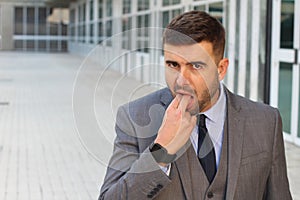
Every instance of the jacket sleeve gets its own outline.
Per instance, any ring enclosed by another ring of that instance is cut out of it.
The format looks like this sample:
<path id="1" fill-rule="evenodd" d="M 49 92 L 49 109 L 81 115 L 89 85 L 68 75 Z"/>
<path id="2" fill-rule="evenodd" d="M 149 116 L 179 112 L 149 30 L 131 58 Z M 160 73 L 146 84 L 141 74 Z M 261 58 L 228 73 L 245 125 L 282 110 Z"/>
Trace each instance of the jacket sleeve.
<path id="1" fill-rule="evenodd" d="M 283 199 L 288 200 L 292 199 L 290 191 L 289 186 L 287 175 L 287 171 L 285 155 L 283 138 L 282 129 L 282 121 L 279 113 L 277 109 L 276 108 L 275 132 L 274 130 L 275 134 L 273 143 L 272 158 L 272 164 L 270 174 L 268 179 L 267 186 L 265 193 L 265 199 L 272 200 L 281 200 Z"/>
<path id="2" fill-rule="evenodd" d="M 160 168 L 150 153 L 148 148 L 140 152 L 138 144 L 139 139 L 136 136 L 135 129 L 133 124 L 134 122 L 129 117 L 124 106 L 119 108 L 115 128 L 117 136 L 114 142 L 114 148 L 112 157 L 111 157 L 100 193 L 99 200 L 114 199 L 128 199 L 132 200 L 137 199 L 152 199 L 166 186 L 171 182 L 169 178 Z"/>

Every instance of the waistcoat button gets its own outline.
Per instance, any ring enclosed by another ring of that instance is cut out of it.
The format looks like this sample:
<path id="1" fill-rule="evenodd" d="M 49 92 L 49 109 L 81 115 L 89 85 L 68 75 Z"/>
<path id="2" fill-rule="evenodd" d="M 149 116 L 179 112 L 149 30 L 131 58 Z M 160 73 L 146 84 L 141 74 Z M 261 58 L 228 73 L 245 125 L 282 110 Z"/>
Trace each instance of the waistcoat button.
<path id="1" fill-rule="evenodd" d="M 212 198 L 214 196 L 212 192 L 208 192 L 207 195 L 208 198 Z"/>

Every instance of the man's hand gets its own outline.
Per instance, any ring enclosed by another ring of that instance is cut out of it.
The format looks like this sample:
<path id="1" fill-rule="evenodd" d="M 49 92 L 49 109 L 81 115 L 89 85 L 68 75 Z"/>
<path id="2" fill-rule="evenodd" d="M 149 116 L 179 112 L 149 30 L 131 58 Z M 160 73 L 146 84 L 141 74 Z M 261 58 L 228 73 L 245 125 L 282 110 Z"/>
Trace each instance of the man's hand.
<path id="1" fill-rule="evenodd" d="M 183 147 L 188 140 L 196 123 L 196 116 L 191 116 L 189 112 L 186 111 L 186 109 L 191 97 L 188 95 L 177 95 L 173 100 L 167 109 L 161 126 L 158 132 L 157 138 L 155 139 L 155 143 L 159 143 L 161 145 L 166 148 L 169 154 L 175 154 L 182 147 Z"/>

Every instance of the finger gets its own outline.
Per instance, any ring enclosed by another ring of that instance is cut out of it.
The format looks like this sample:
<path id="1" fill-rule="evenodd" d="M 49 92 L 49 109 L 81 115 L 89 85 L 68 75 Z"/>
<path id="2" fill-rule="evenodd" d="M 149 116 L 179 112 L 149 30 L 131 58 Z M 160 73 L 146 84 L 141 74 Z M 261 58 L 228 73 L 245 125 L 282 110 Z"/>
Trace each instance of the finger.
<path id="1" fill-rule="evenodd" d="M 195 115 L 191 117 L 191 120 L 190 120 L 194 127 L 195 124 L 196 126 L 197 118 L 197 117 Z"/>
<path id="2" fill-rule="evenodd" d="M 183 97 L 182 97 L 178 107 L 178 109 L 179 107 L 182 112 L 183 114 L 185 112 L 188 104 L 191 97 L 188 95 L 183 95 Z"/>
<path id="3" fill-rule="evenodd" d="M 177 109 L 179 105 L 180 101 L 182 95 L 178 94 L 177 94 L 170 104 L 171 107 Z"/>

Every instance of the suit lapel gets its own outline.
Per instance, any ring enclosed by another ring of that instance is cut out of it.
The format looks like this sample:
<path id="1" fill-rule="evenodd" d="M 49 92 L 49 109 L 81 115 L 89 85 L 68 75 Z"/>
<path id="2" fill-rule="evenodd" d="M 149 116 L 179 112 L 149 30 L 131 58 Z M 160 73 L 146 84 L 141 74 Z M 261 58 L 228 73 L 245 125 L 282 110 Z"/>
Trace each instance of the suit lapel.
<path id="1" fill-rule="evenodd" d="M 171 92 L 168 88 L 164 88 L 161 94 L 160 99 L 161 102 L 165 109 L 166 110 L 169 104 L 170 104 L 174 97 L 172 96 Z"/>
<path id="2" fill-rule="evenodd" d="M 240 112 L 242 108 L 239 106 L 234 98 L 233 94 L 231 94 L 226 88 L 225 91 L 227 98 L 227 109 L 228 131 L 228 179 L 226 195 L 226 199 L 232 199 L 234 198 L 235 190 L 239 173 L 241 157 L 242 153 L 243 143 L 244 122 L 245 118 Z"/>

